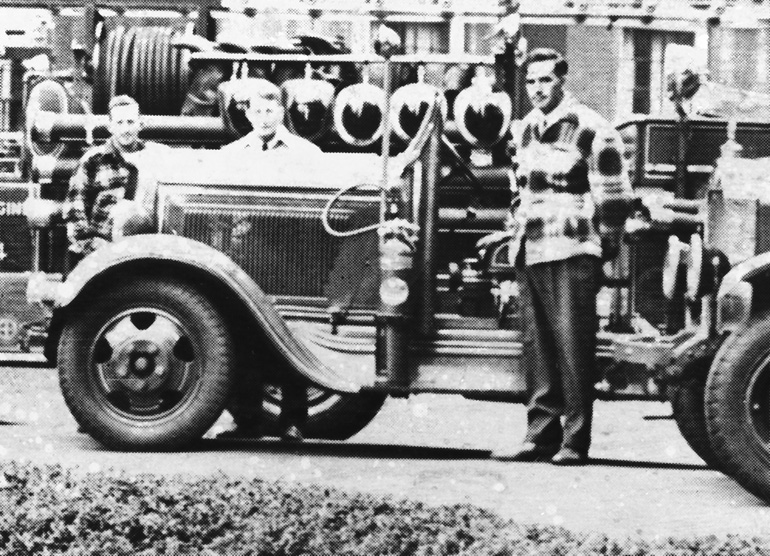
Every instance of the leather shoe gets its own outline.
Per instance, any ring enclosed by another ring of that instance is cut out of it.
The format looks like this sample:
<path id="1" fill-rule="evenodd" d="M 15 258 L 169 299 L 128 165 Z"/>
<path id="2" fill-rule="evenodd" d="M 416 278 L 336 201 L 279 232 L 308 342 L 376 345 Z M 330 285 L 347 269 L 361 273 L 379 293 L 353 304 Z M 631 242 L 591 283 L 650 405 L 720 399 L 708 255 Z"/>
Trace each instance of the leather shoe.
<path id="1" fill-rule="evenodd" d="M 555 465 L 564 466 L 579 466 L 584 465 L 588 462 L 588 457 L 586 453 L 567 447 L 563 447 L 551 458 L 551 462 Z"/>
<path id="2" fill-rule="evenodd" d="M 558 445 L 540 445 L 530 442 L 525 442 L 517 450 L 497 450 L 492 453 L 492 458 L 503 461 L 528 462 L 548 461 L 558 450 Z"/>
<path id="3" fill-rule="evenodd" d="M 287 427 L 284 431 L 281 436 L 282 440 L 292 442 L 300 442 L 304 440 L 304 438 L 299 428 L 295 424 Z"/>

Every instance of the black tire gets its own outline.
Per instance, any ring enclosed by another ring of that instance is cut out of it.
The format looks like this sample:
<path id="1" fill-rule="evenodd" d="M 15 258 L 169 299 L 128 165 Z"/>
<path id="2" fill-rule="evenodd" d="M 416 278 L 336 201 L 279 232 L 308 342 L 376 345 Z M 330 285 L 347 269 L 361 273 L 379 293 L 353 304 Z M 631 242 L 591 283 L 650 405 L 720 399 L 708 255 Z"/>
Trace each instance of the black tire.
<path id="1" fill-rule="evenodd" d="M 732 477 L 747 490 L 770 503 L 770 311 L 752 319 L 743 329 L 734 333 L 724 342 L 716 356 L 706 383 L 706 418 L 711 444 L 724 472 Z"/>
<path id="2" fill-rule="evenodd" d="M 213 424 L 224 409 L 233 381 L 233 344 L 224 319 L 207 298 L 197 290 L 183 282 L 168 278 L 132 280 L 105 288 L 78 306 L 64 327 L 59 346 L 60 385 L 66 402 L 79 426 L 110 449 L 137 451 L 165 451 L 178 449 L 200 438 Z"/>
<path id="3" fill-rule="evenodd" d="M 705 390 L 708 368 L 704 368 L 701 373 L 693 374 L 670 386 L 668 393 L 672 408 L 674 417 L 681 434 L 694 452 L 710 467 L 714 469 L 721 469 L 720 461 L 712 449 L 707 428 L 705 409 Z"/>
<path id="4" fill-rule="evenodd" d="M 333 440 L 346 440 L 361 431 L 376 415 L 384 404 L 386 395 L 368 392 L 357 394 L 341 394 L 315 387 L 308 387 L 308 419 L 303 429 L 303 437 Z M 280 434 L 279 423 L 281 396 L 280 388 L 267 384 L 264 388 L 262 411 L 257 418 L 254 407 L 232 400 L 227 406 L 237 426 L 247 426 L 256 420 L 260 422 L 260 432 L 266 436 L 276 436 Z"/>

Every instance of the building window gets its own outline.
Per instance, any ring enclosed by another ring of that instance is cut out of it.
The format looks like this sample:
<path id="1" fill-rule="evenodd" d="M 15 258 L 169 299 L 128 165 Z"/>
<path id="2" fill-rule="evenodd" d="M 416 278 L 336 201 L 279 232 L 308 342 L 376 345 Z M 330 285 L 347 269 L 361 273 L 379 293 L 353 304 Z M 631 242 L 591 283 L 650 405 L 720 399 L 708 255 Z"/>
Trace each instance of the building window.
<path id="1" fill-rule="evenodd" d="M 351 21 L 346 21 L 327 19 L 319 19 L 311 21 L 312 32 L 319 34 L 333 40 L 349 49 L 352 48 L 353 26 Z M 306 31 L 309 29 L 306 28 L 299 31 Z"/>
<path id="2" fill-rule="evenodd" d="M 753 89 L 756 84 L 756 65 L 758 43 L 757 39 L 759 34 L 757 29 L 735 29 L 731 31 L 734 33 L 734 60 L 740 60 L 741 62 L 737 64 L 733 64 L 733 70 L 732 81 L 737 88 L 748 89 Z"/>
<path id="3" fill-rule="evenodd" d="M 687 32 L 631 29 L 630 34 L 632 54 L 631 67 L 632 84 L 631 89 L 631 108 L 633 113 L 646 114 L 664 109 L 664 103 L 667 99 L 665 70 L 664 66 L 666 47 L 671 44 L 686 45 L 693 46 L 695 38 L 694 33 Z"/>
<path id="4" fill-rule="evenodd" d="M 388 21 L 386 25 L 398 33 L 404 46 L 406 54 L 424 53 L 449 54 L 449 26 L 448 22 L 402 21 Z M 371 33 L 376 36 L 379 23 L 375 23 Z"/>
<path id="5" fill-rule="evenodd" d="M 633 69 L 634 81 L 633 86 L 632 109 L 632 113 L 650 114 L 652 90 L 651 91 L 652 75 L 652 62 L 653 58 L 652 49 L 652 38 L 653 33 L 647 32 L 634 32 L 633 49 L 634 54 L 633 63 Z"/>
<path id="6" fill-rule="evenodd" d="M 491 23 L 483 22 L 481 23 L 466 23 L 464 31 L 464 51 L 469 54 L 478 55 L 490 55 L 493 53 L 492 48 L 492 34 L 495 26 Z"/>

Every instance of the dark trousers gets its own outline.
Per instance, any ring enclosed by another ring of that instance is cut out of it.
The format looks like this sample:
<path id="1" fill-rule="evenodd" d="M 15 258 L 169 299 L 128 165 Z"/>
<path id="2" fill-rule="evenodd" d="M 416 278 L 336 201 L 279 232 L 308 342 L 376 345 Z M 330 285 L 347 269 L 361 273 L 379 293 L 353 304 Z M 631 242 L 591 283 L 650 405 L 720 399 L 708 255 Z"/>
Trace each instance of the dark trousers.
<path id="1" fill-rule="evenodd" d="M 284 431 L 291 426 L 295 426 L 302 430 L 307 420 L 308 414 L 307 385 L 291 379 L 286 379 L 281 385 L 282 396 L 280 416 L 279 417 L 279 428 Z"/>
<path id="2" fill-rule="evenodd" d="M 277 425 L 279 431 L 271 431 L 281 434 L 292 425 L 302 430 L 308 418 L 307 384 L 292 377 L 285 376 L 277 385 L 280 389 L 281 396 L 280 409 Z M 262 409 L 265 393 L 264 383 L 258 373 L 251 372 L 242 377 L 236 390 L 233 395 L 235 404 L 239 407 L 239 427 L 256 430 L 261 429 L 267 433 L 266 429 L 262 429 Z"/>
<path id="3" fill-rule="evenodd" d="M 535 264 L 520 271 L 523 335 L 523 356 L 522 363 L 526 378 L 528 397 L 528 430 L 525 440 L 540 445 L 560 445 L 584 452 L 588 451 L 590 443 L 595 372 L 595 355 L 598 320 L 596 313 L 596 300 L 599 284 L 600 260 L 591 256 L 580 256 L 560 261 Z"/>

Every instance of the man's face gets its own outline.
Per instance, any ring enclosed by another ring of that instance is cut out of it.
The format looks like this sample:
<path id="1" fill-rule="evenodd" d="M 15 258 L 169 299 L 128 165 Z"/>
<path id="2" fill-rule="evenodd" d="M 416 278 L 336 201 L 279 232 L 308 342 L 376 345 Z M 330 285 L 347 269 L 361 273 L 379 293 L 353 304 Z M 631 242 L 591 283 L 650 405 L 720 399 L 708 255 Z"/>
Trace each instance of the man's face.
<path id="1" fill-rule="evenodd" d="M 527 68 L 526 81 L 526 87 L 528 95 L 534 107 L 539 109 L 546 114 L 553 110 L 559 103 L 562 99 L 564 94 L 564 77 L 556 76 L 555 71 L 556 62 L 551 60 L 530 63 Z"/>
<path id="2" fill-rule="evenodd" d="M 283 121 L 284 114 L 283 108 L 279 102 L 262 98 L 256 98 L 250 100 L 250 106 L 246 109 L 245 114 L 252 126 L 256 134 L 263 139 L 269 139 L 274 136 L 279 126 Z"/>
<path id="3" fill-rule="evenodd" d="M 108 129 L 114 142 L 121 148 L 129 148 L 135 145 L 139 140 L 139 133 L 142 126 L 138 106 L 134 105 L 123 105 L 114 107 L 110 112 Z"/>

